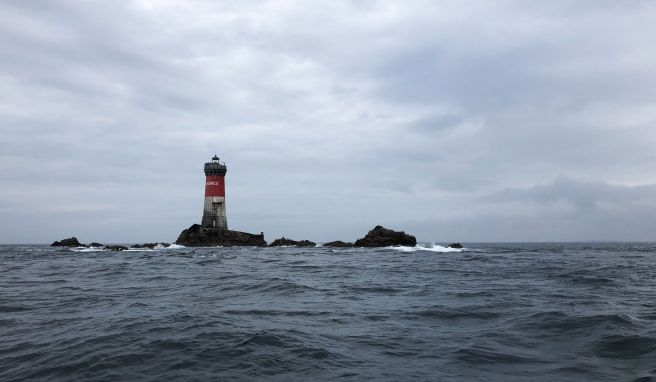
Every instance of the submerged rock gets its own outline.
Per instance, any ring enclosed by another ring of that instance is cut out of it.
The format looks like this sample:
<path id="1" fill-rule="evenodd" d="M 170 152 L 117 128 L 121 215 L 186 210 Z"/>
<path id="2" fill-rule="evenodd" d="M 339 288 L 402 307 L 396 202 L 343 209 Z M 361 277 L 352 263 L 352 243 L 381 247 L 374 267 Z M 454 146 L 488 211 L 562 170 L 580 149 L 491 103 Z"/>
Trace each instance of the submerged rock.
<path id="1" fill-rule="evenodd" d="M 119 245 L 108 245 L 110 246 L 105 246 L 105 250 L 116 251 L 123 251 L 128 249 L 127 247 Z"/>
<path id="2" fill-rule="evenodd" d="M 447 246 L 449 248 L 453 248 L 460 249 L 464 248 L 462 244 L 460 243 L 452 243 Z"/>
<path id="3" fill-rule="evenodd" d="M 76 237 L 69 237 L 71 238 L 63 239 L 60 241 L 56 241 L 51 244 L 51 246 L 72 247 L 78 247 L 83 246 L 78 240 Z"/>
<path id="4" fill-rule="evenodd" d="M 415 237 L 402 231 L 396 231 L 377 225 L 374 229 L 370 230 L 365 237 L 357 240 L 354 244 L 355 247 L 382 247 L 399 245 L 408 246 L 415 246 L 417 242 Z"/>
<path id="5" fill-rule="evenodd" d="M 187 246 L 266 246 L 266 242 L 263 234 L 254 234 L 238 231 L 226 230 L 215 228 L 203 228 L 198 224 L 194 224 L 188 228 L 182 231 L 175 243 L 175 244 Z"/>
<path id="6" fill-rule="evenodd" d="M 297 241 L 283 237 L 282 238 L 274 240 L 270 245 L 269 243 L 269 247 L 282 246 L 286 246 L 307 247 L 315 247 L 317 243 L 311 242 L 313 241 L 305 240 Z"/>
<path id="7" fill-rule="evenodd" d="M 135 244 L 130 246 L 130 248 L 138 249 L 142 249 L 146 248 L 149 249 L 153 249 L 158 246 L 161 246 L 165 248 L 171 247 L 169 243 L 145 243 L 143 244 Z"/>
<path id="8" fill-rule="evenodd" d="M 338 240 L 337 241 L 333 241 L 326 243 L 323 244 L 324 247 L 339 247 L 343 248 L 352 247 L 354 246 L 354 244 L 350 242 L 345 242 Z"/>

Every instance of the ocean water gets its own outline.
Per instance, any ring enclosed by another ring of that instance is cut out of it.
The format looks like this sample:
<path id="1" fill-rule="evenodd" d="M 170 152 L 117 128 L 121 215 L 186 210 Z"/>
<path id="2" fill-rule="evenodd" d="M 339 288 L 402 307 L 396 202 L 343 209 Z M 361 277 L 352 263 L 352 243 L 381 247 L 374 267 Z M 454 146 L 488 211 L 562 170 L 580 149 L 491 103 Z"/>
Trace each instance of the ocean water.
<path id="1" fill-rule="evenodd" d="M 442 247 L 362 249 L 296 248 L 182 248 L 121 252 L 84 251 L 36 246 L 0 246 L 0 381 L 144 381 L 181 380 L 362 381 L 656 381 L 656 243 L 581 244 L 468 244 L 465 251 L 448 251 Z"/>

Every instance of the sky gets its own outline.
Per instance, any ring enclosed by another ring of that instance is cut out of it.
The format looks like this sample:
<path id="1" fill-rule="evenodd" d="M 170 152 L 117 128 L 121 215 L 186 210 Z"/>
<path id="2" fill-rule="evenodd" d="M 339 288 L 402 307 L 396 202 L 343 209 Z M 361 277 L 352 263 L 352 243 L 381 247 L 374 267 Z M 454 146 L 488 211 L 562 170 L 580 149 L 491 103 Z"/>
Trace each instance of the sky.
<path id="1" fill-rule="evenodd" d="M 47 243 L 74 235 L 84 242 L 116 242 L 175 241 L 181 230 L 201 220 L 204 188 L 203 164 L 216 153 L 227 164 L 226 201 L 229 229 L 265 234 L 269 241 L 281 236 L 318 241 L 355 240 L 377 224 L 414 234 L 420 242 L 656 240 L 656 1 L 563 0 L 536 2 L 499 0 L 407 1 L 210 1 L 206 0 L 74 1 L 4 0 L 0 8 L 0 243 Z"/>

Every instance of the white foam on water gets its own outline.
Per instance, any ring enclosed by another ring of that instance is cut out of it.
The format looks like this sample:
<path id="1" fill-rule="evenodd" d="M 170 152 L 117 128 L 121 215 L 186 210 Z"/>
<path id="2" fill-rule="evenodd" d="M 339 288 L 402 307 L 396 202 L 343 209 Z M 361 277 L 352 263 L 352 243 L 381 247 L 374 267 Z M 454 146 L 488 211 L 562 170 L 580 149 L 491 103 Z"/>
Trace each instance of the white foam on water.
<path id="1" fill-rule="evenodd" d="M 392 246 L 386 248 L 397 250 L 403 252 L 408 252 L 427 251 L 434 252 L 447 253 L 462 252 L 466 250 L 466 248 L 454 248 L 446 247 L 432 243 L 427 246 L 419 245 L 419 244 L 413 247 L 407 246 Z"/>
<path id="2" fill-rule="evenodd" d="M 158 244 L 153 248 L 156 249 L 178 249 L 187 248 L 183 245 L 171 244 L 167 247 L 160 245 L 162 244 Z"/>
<path id="3" fill-rule="evenodd" d="M 181 249 L 186 247 L 182 245 L 172 244 L 167 247 L 160 245 L 162 244 L 157 244 L 153 249 L 147 248 L 135 248 L 131 247 L 123 251 L 130 252 L 143 252 L 159 250 L 174 249 Z M 69 250 L 76 252 L 99 252 L 110 251 L 105 247 L 73 247 Z"/>
<path id="4" fill-rule="evenodd" d="M 163 249 L 177 249 L 186 248 L 186 246 L 182 245 L 173 244 L 169 244 L 171 245 L 167 247 L 163 247 Z M 159 249 L 160 245 L 158 244 L 155 248 Z"/>
<path id="5" fill-rule="evenodd" d="M 70 248 L 70 250 L 77 252 L 96 252 L 105 251 L 105 248 L 103 247 L 77 247 L 73 248 Z"/>
<path id="6" fill-rule="evenodd" d="M 170 244 L 168 247 L 161 244 L 156 244 L 152 249 L 150 248 L 130 248 L 126 251 L 140 252 L 145 251 L 155 251 L 159 250 L 176 249 L 186 248 L 185 246 L 181 245 L 174 244 Z"/>

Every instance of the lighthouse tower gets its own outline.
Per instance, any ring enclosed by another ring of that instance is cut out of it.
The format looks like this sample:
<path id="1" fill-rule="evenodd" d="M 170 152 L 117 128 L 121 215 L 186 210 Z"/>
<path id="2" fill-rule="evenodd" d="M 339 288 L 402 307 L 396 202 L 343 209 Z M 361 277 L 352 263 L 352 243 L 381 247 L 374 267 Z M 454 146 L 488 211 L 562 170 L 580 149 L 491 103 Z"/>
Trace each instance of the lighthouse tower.
<path id="1" fill-rule="evenodd" d="M 201 226 L 204 228 L 213 228 L 223 230 L 228 230 L 225 205 L 225 175 L 228 170 L 224 163 L 219 163 L 219 158 L 215 155 L 210 162 L 205 163 L 204 170 L 206 176 L 204 209 Z"/>

